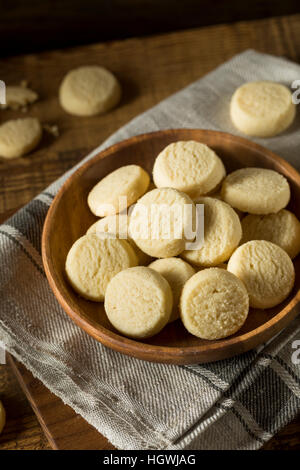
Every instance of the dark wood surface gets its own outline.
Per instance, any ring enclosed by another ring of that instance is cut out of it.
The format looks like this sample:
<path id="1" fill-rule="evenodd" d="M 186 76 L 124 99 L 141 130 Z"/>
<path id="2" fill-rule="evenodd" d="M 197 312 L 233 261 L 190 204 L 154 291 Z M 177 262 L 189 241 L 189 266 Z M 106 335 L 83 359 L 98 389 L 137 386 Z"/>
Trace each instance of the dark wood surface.
<path id="1" fill-rule="evenodd" d="M 154 34 L 188 28 L 199 27 L 243 20 L 249 20 L 281 15 L 293 14 L 299 12 L 299 4 L 297 0 L 245 0 L 238 2 L 234 0 L 156 0 L 84 0 L 25 0 L 0 0 L 0 57 L 7 55 L 42 51 L 40 50 L 59 48 L 117 39 Z"/>
<path id="2" fill-rule="evenodd" d="M 39 116 L 43 122 L 58 124 L 62 135 L 56 139 L 46 136 L 37 151 L 25 158 L 0 164 L 0 212 L 4 218 L 16 208 L 26 203 L 52 181 L 82 158 L 86 153 L 101 142 L 110 134 L 133 117 L 214 68 L 235 54 L 249 48 L 284 56 L 300 62 L 300 15 L 285 17 L 198 29 L 140 39 L 133 39 L 66 50 L 9 58 L 0 61 L 1 77 L 9 83 L 15 83 L 26 78 L 42 97 L 30 110 L 28 115 Z M 80 119 L 64 114 L 57 104 L 57 87 L 63 75 L 69 68 L 84 63 L 98 63 L 107 66 L 117 74 L 123 84 L 124 96 L 121 106 L 106 116 Z M 48 448 L 43 432 L 21 391 L 9 365 L 2 365 L 0 369 L 0 394 L 7 411 L 7 424 L 0 438 L 0 449 L 41 449 Z M 300 418 L 289 425 L 264 446 L 268 449 L 300 449 Z M 53 396 L 48 392 L 48 406 L 43 406 L 43 418 L 49 422 L 60 414 L 55 414 L 56 408 L 52 404 Z M 32 399 L 39 401 L 40 392 L 45 393 L 45 388 L 28 373 L 32 382 L 30 387 Z M 1 114 L 1 120 L 19 116 L 18 112 L 8 111 Z M 20 373 L 25 376 L 24 368 L 20 367 Z M 62 419 L 61 428 L 66 430 Z"/>
<path id="3" fill-rule="evenodd" d="M 8 355 L 8 363 L 11 367 L 19 383 L 34 411 L 49 443 L 52 449 L 59 450 L 109 450 L 114 448 L 110 442 L 70 408 L 65 404 L 38 381 L 32 375 L 24 366 Z"/>
<path id="4" fill-rule="evenodd" d="M 65 273 L 65 262 L 68 252 L 75 241 L 85 234 L 87 230 L 97 219 L 90 211 L 87 204 L 87 196 L 96 183 L 108 174 L 124 165 L 137 164 L 141 166 L 151 175 L 156 156 L 173 141 L 191 140 L 203 142 L 213 149 L 222 160 L 228 173 L 244 166 L 252 166 L 272 169 L 285 175 L 291 185 L 291 199 L 289 207 L 300 219 L 300 174 L 284 160 L 270 151 L 246 139 L 220 132 L 194 129 L 172 129 L 136 136 L 116 144 L 102 152 L 80 167 L 65 183 L 55 198 L 47 215 L 43 232 L 42 245 L 43 263 L 48 280 L 59 302 L 74 322 L 103 344 L 125 354 L 141 359 L 172 364 L 194 364 L 224 359 L 247 351 L 267 341 L 295 318 L 300 311 L 300 255 L 294 261 L 296 276 L 295 285 L 292 293 L 286 300 L 274 308 L 265 310 L 251 308 L 247 320 L 239 331 L 228 338 L 212 341 L 204 340 L 191 335 L 183 326 L 180 320 L 170 323 L 158 334 L 150 338 L 139 341 L 120 335 L 108 320 L 102 303 L 88 301 L 77 294 L 66 280 Z"/>

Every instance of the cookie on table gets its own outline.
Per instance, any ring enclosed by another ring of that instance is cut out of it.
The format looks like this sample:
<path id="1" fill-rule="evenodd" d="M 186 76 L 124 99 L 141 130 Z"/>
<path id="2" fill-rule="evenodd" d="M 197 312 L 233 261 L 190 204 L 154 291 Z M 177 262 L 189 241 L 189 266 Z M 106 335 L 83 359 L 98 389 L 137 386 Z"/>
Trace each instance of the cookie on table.
<path id="1" fill-rule="evenodd" d="M 195 238 L 195 233 L 191 234 L 196 222 L 196 209 L 194 204 L 188 195 L 172 188 L 157 188 L 145 194 L 136 204 L 130 216 L 129 233 L 139 248 L 150 256 L 161 258 L 167 258 L 176 256 L 184 250 L 189 237 Z"/>
<path id="2" fill-rule="evenodd" d="M 261 215 L 265 214 L 276 213 L 285 207 L 288 203 L 290 199 L 290 188 L 287 179 L 282 175 L 274 170 L 259 168 L 242 168 L 231 173 L 226 177 L 222 184 L 221 195 L 222 199 L 234 208 L 244 212 Z"/>
<path id="3" fill-rule="evenodd" d="M 27 105 L 35 102 L 38 98 L 37 93 L 30 89 L 26 87 L 20 86 L 6 86 L 6 104 L 0 104 L 0 109 L 5 109 L 9 108 L 15 110 L 21 108 L 26 108 Z"/>
<path id="4" fill-rule="evenodd" d="M 243 283 L 235 276 L 231 273 L 223 269 L 215 268 L 209 268 L 198 272 L 188 280 L 184 286 L 181 296 L 180 305 L 181 318 L 186 329 L 192 334 L 202 339 L 213 340 L 224 338 L 233 334 L 241 328 L 247 318 L 249 309 L 249 299 L 247 291 Z"/>
<path id="5" fill-rule="evenodd" d="M 217 187 L 226 174 L 224 166 L 221 160 L 214 151 L 204 144 L 196 141 L 179 141 L 170 144 L 158 155 L 155 161 L 153 169 L 153 178 L 154 182 L 157 187 L 169 187 L 177 189 L 187 194 L 192 198 L 206 194 Z"/>
<path id="6" fill-rule="evenodd" d="M 157 334 L 169 321 L 172 309 L 173 301 L 171 288 L 165 278 L 155 271 L 147 267 L 139 266 L 123 270 L 112 279 L 107 287 L 104 306 L 107 316 L 114 327 L 121 333 L 127 336 L 135 338 L 146 338 Z"/>
<path id="7" fill-rule="evenodd" d="M 130 244 L 125 240 L 110 238 L 107 233 L 102 234 L 103 236 L 91 233 L 80 238 L 73 244 L 67 255 L 65 268 L 68 279 L 74 290 L 86 299 L 100 302 L 104 300 L 105 292 L 108 284 L 112 277 L 124 269 L 138 265 L 138 260 L 136 255 Z"/>
<path id="8" fill-rule="evenodd" d="M 219 189 L 217 192 L 212 193 L 208 195 L 209 197 L 223 201 L 222 197 L 221 196 L 221 185 Z M 241 211 L 235 208 L 234 209 L 234 210 L 237 214 L 240 220 L 244 217 L 245 214 Z M 197 199 L 195 202 L 196 203 Z"/>
<path id="9" fill-rule="evenodd" d="M 8 159 L 20 157 L 28 153 L 37 147 L 42 137 L 42 127 L 39 120 L 36 118 L 27 117 L 27 118 L 12 120 L 6 122 L 0 126 L 0 157 Z"/>
<path id="10" fill-rule="evenodd" d="M 203 197 L 197 199 L 196 203 L 204 204 L 204 239 L 199 249 L 186 250 L 180 255 L 187 261 L 197 266 L 211 267 L 216 266 L 229 259 L 234 250 L 238 246 L 242 236 L 242 232 L 240 220 L 234 209 L 224 202 L 220 200 L 209 197 Z"/>
<path id="11" fill-rule="evenodd" d="M 93 187 L 88 196 L 88 204 L 92 213 L 99 217 L 103 217 L 116 214 L 127 208 L 138 200 L 147 190 L 150 182 L 150 178 L 147 172 L 141 167 L 137 165 L 126 165 L 115 170 L 102 179 Z"/>
<path id="12" fill-rule="evenodd" d="M 59 93 L 59 100 L 62 107 L 68 113 L 78 116 L 90 116 L 104 113 L 116 106 L 120 100 L 121 94 L 121 88 L 119 83 L 115 76 L 108 70 L 99 66 L 94 65 L 92 66 L 83 66 L 70 71 L 65 76 L 60 86 Z"/>
<path id="13" fill-rule="evenodd" d="M 260 82 L 253 82 L 247 83 L 238 88 L 232 96 L 230 108 L 230 113 L 232 121 L 236 128 L 245 134 L 252 136 L 263 137 L 272 137 L 282 132 L 290 126 L 295 117 L 296 111 L 296 107 L 292 100 L 292 95 L 289 89 L 282 84 L 269 81 L 262 81 Z"/>
<path id="14" fill-rule="evenodd" d="M 262 309 L 274 307 L 283 301 L 289 294 L 293 288 L 295 277 L 295 272 L 293 264 L 290 257 L 283 249 L 271 242 L 262 240 L 254 240 L 241 245 L 233 254 L 228 263 L 227 270 L 239 278 L 245 285 L 249 295 L 250 303 L 251 307 Z"/>
<path id="15" fill-rule="evenodd" d="M 107 216 L 97 221 L 89 227 L 86 234 L 93 233 L 108 233 L 114 235 L 118 238 L 124 239 L 128 241 L 131 245 L 138 257 L 140 265 L 146 265 L 150 262 L 151 258 L 147 254 L 140 250 L 128 233 L 129 227 L 129 217 L 125 214 L 117 214 L 115 215 Z"/>
<path id="16" fill-rule="evenodd" d="M 169 322 L 174 321 L 179 318 L 179 301 L 182 290 L 184 285 L 191 276 L 195 274 L 195 269 L 183 260 L 179 258 L 171 257 L 173 258 L 166 258 L 158 259 L 152 262 L 148 267 L 156 271 L 162 275 L 168 282 L 171 288 L 173 295 L 173 308 Z"/>
<path id="17" fill-rule="evenodd" d="M 252 240 L 266 240 L 276 244 L 286 251 L 292 259 L 298 255 L 300 251 L 300 223 L 296 216 L 291 212 L 285 209 L 283 209 L 275 214 L 263 215 L 248 215 L 241 221 L 243 234 L 241 244 L 245 243 Z"/>

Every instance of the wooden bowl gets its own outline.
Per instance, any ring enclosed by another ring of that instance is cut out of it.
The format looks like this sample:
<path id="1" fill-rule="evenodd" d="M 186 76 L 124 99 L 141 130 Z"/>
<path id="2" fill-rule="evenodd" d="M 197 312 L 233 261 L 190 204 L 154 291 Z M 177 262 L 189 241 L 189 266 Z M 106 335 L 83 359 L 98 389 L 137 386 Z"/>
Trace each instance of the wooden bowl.
<path id="1" fill-rule="evenodd" d="M 87 196 L 91 188 L 105 175 L 121 166 L 134 163 L 140 165 L 151 174 L 154 161 L 158 153 L 169 143 L 180 140 L 194 140 L 202 142 L 213 148 L 223 161 L 228 172 L 238 168 L 253 166 L 273 169 L 286 176 L 291 186 L 292 196 L 289 207 L 300 219 L 300 174 L 285 161 L 267 149 L 245 139 L 221 132 L 193 129 L 177 129 L 160 131 L 137 136 L 112 146 L 82 165 L 65 183 L 55 198 L 48 212 L 43 230 L 42 247 L 43 262 L 48 280 L 55 295 L 63 308 L 73 321 L 90 335 L 108 347 L 125 354 L 150 361 L 174 364 L 184 364 L 203 363 L 227 358 L 247 351 L 268 340 L 286 326 L 299 312 L 300 256 L 295 260 L 296 276 L 295 287 L 287 300 L 274 308 L 265 310 L 251 309 L 244 325 L 236 334 L 225 339 L 213 341 L 202 340 L 189 334 L 179 320 L 168 325 L 157 335 L 142 342 L 128 338 L 119 334 L 110 323 L 106 315 L 102 304 L 85 300 L 76 294 L 67 282 L 64 269 L 66 256 L 72 244 L 83 235 L 96 218 L 90 211 L 87 204 Z"/>

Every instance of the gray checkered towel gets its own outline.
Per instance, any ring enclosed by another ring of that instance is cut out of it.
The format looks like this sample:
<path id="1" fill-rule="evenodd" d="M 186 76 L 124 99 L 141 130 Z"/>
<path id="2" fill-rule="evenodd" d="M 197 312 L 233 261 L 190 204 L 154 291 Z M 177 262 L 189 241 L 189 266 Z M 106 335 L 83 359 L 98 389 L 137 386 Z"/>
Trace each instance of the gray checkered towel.
<path id="1" fill-rule="evenodd" d="M 295 340 L 300 340 L 300 322 L 299 318 L 268 344 L 232 359 L 204 365 L 188 366 L 172 366 L 145 362 L 122 355 L 106 348 L 90 337 L 72 322 L 59 305 L 48 285 L 41 261 L 41 233 L 45 216 L 56 192 L 73 169 L 61 178 L 0 227 L 0 284 L 1 298 L 0 321 L 0 337 L 7 349 L 52 391 L 90 423 L 120 449 L 257 449 L 296 415 L 300 408 L 300 368 Z M 86 159 L 113 143 L 137 134 L 167 128 L 185 127 L 215 129 L 237 134 L 228 117 L 228 103 L 235 88 L 246 81 L 261 80 L 273 80 L 285 83 L 290 86 L 293 81 L 300 78 L 300 66 L 286 60 L 246 50 L 208 75 L 136 118 L 117 132 L 91 154 Z M 300 134 L 298 120 L 292 128 L 280 136 L 266 140 L 256 140 L 288 160 L 299 169 Z"/>

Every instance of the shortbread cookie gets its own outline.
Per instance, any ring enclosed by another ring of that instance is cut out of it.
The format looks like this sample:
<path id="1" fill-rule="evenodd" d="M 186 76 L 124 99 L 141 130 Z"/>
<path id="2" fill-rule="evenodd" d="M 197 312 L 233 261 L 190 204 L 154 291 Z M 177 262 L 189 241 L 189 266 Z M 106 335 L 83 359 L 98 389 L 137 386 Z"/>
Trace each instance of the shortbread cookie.
<path id="1" fill-rule="evenodd" d="M 181 318 L 187 330 L 192 334 L 203 339 L 214 340 L 230 336 L 240 329 L 247 317 L 249 309 L 249 299 L 246 288 L 241 281 L 232 274 L 223 269 L 215 268 L 210 268 L 198 272 L 187 281 L 183 289 L 180 301 Z"/>
<path id="2" fill-rule="evenodd" d="M 117 273 L 129 267 L 135 266 L 139 263 L 137 257 L 131 245 L 125 240 L 107 237 L 106 233 L 104 238 L 95 234 L 88 234 L 78 239 L 71 248 L 67 256 L 66 263 L 66 274 L 72 286 L 81 296 L 94 301 L 103 301 L 106 289 L 109 282 Z"/>
<path id="3" fill-rule="evenodd" d="M 130 217 L 129 233 L 139 248 L 150 256 L 163 258 L 167 258 L 178 255 L 185 249 L 186 241 L 195 237 L 195 232 L 192 236 L 191 232 L 195 226 L 196 213 L 194 204 L 188 195 L 171 188 L 157 188 L 147 193 L 138 201 L 133 210 Z"/>
<path id="4" fill-rule="evenodd" d="M 221 263 L 213 267 L 223 269 L 227 270 L 227 264 L 225 263 Z M 194 267 L 197 273 L 198 272 L 202 270 L 207 269 L 208 269 L 207 267 L 203 267 L 194 265 Z"/>
<path id="5" fill-rule="evenodd" d="M 222 201 L 211 197 L 201 197 L 195 202 L 199 204 L 204 204 L 204 239 L 199 249 L 189 250 L 184 251 L 181 256 L 189 262 L 198 266 L 203 266 L 207 267 L 216 266 L 229 259 L 234 250 L 238 246 L 242 236 L 241 224 L 238 215 L 229 205 Z"/>
<path id="6" fill-rule="evenodd" d="M 27 105 L 35 102 L 38 98 L 37 93 L 30 89 L 25 87 L 19 86 L 6 86 L 6 104 L 0 104 L 0 108 L 5 109 L 9 108 L 15 110 L 26 107 Z"/>
<path id="7" fill-rule="evenodd" d="M 220 190 L 209 195 L 209 197 L 223 201 L 221 194 L 221 187 Z M 237 214 L 240 220 L 244 217 L 245 213 L 235 208 L 234 209 L 234 210 Z M 195 202 L 196 204 L 196 201 Z"/>
<path id="8" fill-rule="evenodd" d="M 290 197 L 290 189 L 289 184 L 284 176 L 272 170 L 260 168 L 244 168 L 235 171 L 226 177 L 222 185 L 221 195 L 224 201 L 233 207 L 243 212 L 247 212 L 260 215 L 266 214 L 275 213 L 282 209 L 288 204 Z"/>
<path id="9" fill-rule="evenodd" d="M 225 169 L 221 160 L 212 149 L 202 143 L 194 141 L 178 141 L 167 146 L 156 158 L 153 169 L 153 176 L 154 182 L 157 187 L 171 187 L 186 193 L 192 198 L 206 194 L 216 188 L 225 175 Z"/>
<path id="10" fill-rule="evenodd" d="M 296 216 L 288 210 L 283 209 L 275 214 L 265 215 L 261 216 L 257 215 L 247 215 L 242 221 L 242 230 L 243 234 L 241 244 L 245 243 L 252 240 L 266 240 L 276 244 L 286 251 L 291 258 L 296 257 L 300 251 L 300 223 Z"/>
<path id="11" fill-rule="evenodd" d="M 173 258 L 168 258 L 160 259 L 153 261 L 148 267 L 160 273 L 168 282 L 171 288 L 173 295 L 173 308 L 169 322 L 171 322 L 179 318 L 179 301 L 182 290 L 184 285 L 191 276 L 195 273 L 195 269 L 187 263 L 179 258 L 171 257 Z"/>
<path id="12" fill-rule="evenodd" d="M 160 331 L 168 322 L 171 314 L 173 301 L 171 288 L 166 280 L 157 272 L 147 267 L 141 266 L 127 269 L 119 273 L 112 279 L 107 287 L 104 306 L 107 315 L 111 323 L 118 331 L 127 336 L 135 338 L 146 338 L 154 335 Z"/>
<path id="13" fill-rule="evenodd" d="M 145 265 L 150 262 L 151 258 L 138 247 L 133 240 L 129 235 L 129 217 L 125 214 L 118 214 L 109 216 L 100 219 L 87 229 L 87 234 L 92 233 L 109 233 L 114 235 L 118 238 L 124 239 L 128 241 L 131 245 L 135 252 L 139 260 L 139 265 Z"/>
<path id="14" fill-rule="evenodd" d="M 106 176 L 95 185 L 88 195 L 88 204 L 91 210 L 96 216 L 103 217 L 109 215 L 113 215 L 118 213 L 125 209 L 138 200 L 146 191 L 149 185 L 150 179 L 148 174 L 144 169 L 137 165 L 128 165 L 119 168 Z"/>
<path id="15" fill-rule="evenodd" d="M 20 157 L 32 151 L 40 142 L 42 135 L 42 126 L 37 118 L 22 118 L 24 119 L 11 120 L 6 122 L 0 126 L 0 156 L 7 159 Z"/>
<path id="16" fill-rule="evenodd" d="M 260 137 L 271 137 L 280 133 L 290 126 L 294 119 L 296 111 L 296 107 L 292 100 L 292 96 L 290 91 L 286 86 L 273 82 L 263 81 L 261 82 L 251 82 L 243 85 L 236 90 L 231 100 L 230 112 L 233 123 L 240 131 L 248 135 Z"/>
<path id="17" fill-rule="evenodd" d="M 6 419 L 6 415 L 5 410 L 1 401 L 0 402 L 0 435 L 4 427 Z"/>
<path id="18" fill-rule="evenodd" d="M 62 108 L 68 113 L 79 116 L 90 116 L 104 113 L 116 106 L 120 99 L 121 95 L 121 89 L 119 83 L 116 78 L 111 72 L 104 68 L 99 66 L 82 66 L 67 73 L 62 82 L 59 91 L 59 98 Z"/>
<path id="19" fill-rule="evenodd" d="M 284 300 L 289 294 L 293 287 L 295 276 L 295 271 L 291 259 L 283 249 L 276 245 L 268 241 L 260 240 L 254 240 L 241 245 L 233 254 L 229 260 L 227 269 L 238 277 L 245 285 L 249 295 L 250 305 L 252 307 L 261 309 L 274 307 Z"/>

